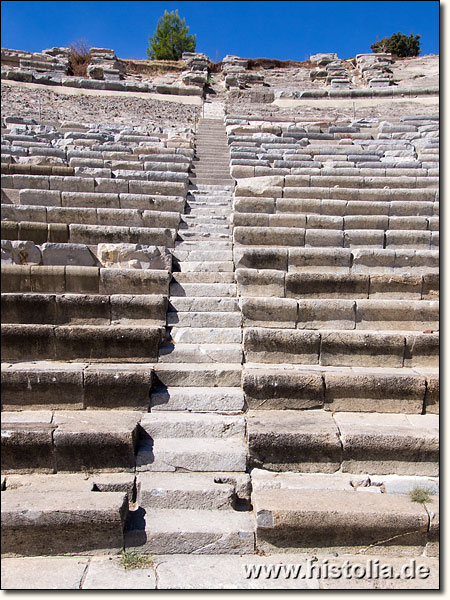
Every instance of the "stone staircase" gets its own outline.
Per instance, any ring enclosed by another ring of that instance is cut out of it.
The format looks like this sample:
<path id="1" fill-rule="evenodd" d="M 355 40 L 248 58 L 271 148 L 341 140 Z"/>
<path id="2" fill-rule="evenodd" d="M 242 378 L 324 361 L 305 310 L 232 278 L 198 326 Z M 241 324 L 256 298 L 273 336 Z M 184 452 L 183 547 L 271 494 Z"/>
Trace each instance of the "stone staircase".
<path id="1" fill-rule="evenodd" d="M 136 525 L 139 515 L 129 525 L 125 537 L 125 545 L 136 550 L 163 553 L 229 553 L 254 552 L 253 522 L 250 513 L 236 510 L 249 506 L 249 477 L 246 471 L 247 456 L 243 393 L 241 389 L 242 338 L 241 313 L 237 298 L 232 253 L 232 230 L 230 220 L 233 182 L 229 174 L 229 155 L 223 121 L 213 119 L 200 119 L 196 135 L 196 149 L 190 179 L 191 184 L 173 252 L 174 261 L 167 316 L 167 340 L 160 350 L 159 362 L 155 369 L 156 380 L 151 393 L 151 413 L 141 420 L 142 435 L 136 458 L 137 480 L 141 487 L 139 506 L 150 511 L 145 527 L 145 545 L 140 544 L 142 534 Z"/>
<path id="2" fill-rule="evenodd" d="M 66 144 L 59 144 L 60 131 L 7 128 L 2 149 L 2 248 L 8 263 L 2 266 L 2 341 L 5 361 L 2 367 L 3 450 L 2 511 L 5 553 L 10 556 L 117 553 L 123 550 L 152 555 L 236 555 L 298 556 L 302 553 L 430 558 L 437 555 L 439 530 L 438 485 L 438 232 L 439 192 L 437 188 L 438 143 L 434 119 L 419 118 L 387 124 L 309 123 L 227 113 L 218 102 L 207 104 L 193 139 L 131 130 L 110 132 L 81 125 L 63 133 Z M 15 157 L 50 156 L 50 164 L 19 163 Z M 429 492 L 424 502 L 412 502 L 410 492 L 416 487 Z"/>

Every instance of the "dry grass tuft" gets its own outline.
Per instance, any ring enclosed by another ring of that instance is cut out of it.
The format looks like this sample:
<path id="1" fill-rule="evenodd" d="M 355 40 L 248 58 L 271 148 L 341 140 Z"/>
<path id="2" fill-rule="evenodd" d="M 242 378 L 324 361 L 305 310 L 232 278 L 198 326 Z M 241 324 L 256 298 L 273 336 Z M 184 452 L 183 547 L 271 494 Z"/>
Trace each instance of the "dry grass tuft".
<path id="1" fill-rule="evenodd" d="M 69 65 L 69 75 L 81 77 L 86 77 L 87 73 L 87 68 L 90 63 L 91 58 L 90 53 L 90 47 L 85 40 L 81 39 L 74 42 L 69 45 L 70 50 Z"/>

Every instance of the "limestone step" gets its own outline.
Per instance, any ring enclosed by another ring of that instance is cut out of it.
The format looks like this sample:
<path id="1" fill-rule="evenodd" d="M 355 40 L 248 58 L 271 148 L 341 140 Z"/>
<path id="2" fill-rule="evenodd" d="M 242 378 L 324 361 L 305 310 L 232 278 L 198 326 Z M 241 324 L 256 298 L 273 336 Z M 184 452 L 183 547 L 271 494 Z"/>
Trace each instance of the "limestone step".
<path id="1" fill-rule="evenodd" d="M 215 202 L 218 200 L 223 199 L 227 200 L 231 204 L 233 201 L 234 182 L 233 181 L 223 185 L 210 185 L 191 183 L 188 185 L 187 200 Z M 14 202 L 14 198 L 12 198 L 11 202 Z"/>
<path id="2" fill-rule="evenodd" d="M 439 250 L 380 249 L 320 248 L 279 248 L 235 247 L 233 252 L 236 268 L 267 269 L 295 272 L 310 272 L 345 273 L 353 272 L 392 273 L 406 272 L 410 275 L 413 268 L 416 275 L 422 275 L 425 270 L 433 274 L 439 267 Z"/>
<path id="3" fill-rule="evenodd" d="M 157 358 L 159 345 L 162 341 L 164 332 L 162 327 L 149 326 L 99 325 L 56 325 L 30 324 L 3 324 L 1 328 L 3 358 L 11 361 L 32 360 L 84 360 L 123 361 L 146 362 Z"/>
<path id="4" fill-rule="evenodd" d="M 348 216 L 334 215 L 315 215 L 308 212 L 302 213 L 269 214 L 236 212 L 232 218 L 234 226 L 245 227 L 290 227 L 312 229 L 342 230 L 349 232 L 354 229 L 359 230 L 367 230 L 367 238 L 373 237 L 373 231 L 422 230 L 438 230 L 439 217 L 419 216 L 395 216 L 391 217 L 384 215 L 352 215 Z"/>
<path id="5" fill-rule="evenodd" d="M 158 509 L 230 510 L 236 505 L 238 500 L 243 501 L 249 501 L 250 476 L 246 474 L 230 473 L 162 473 L 152 472 L 148 473 L 142 472 L 137 475 L 138 502 L 140 506 L 151 510 Z"/>
<path id="6" fill-rule="evenodd" d="M 188 362 L 195 363 L 220 363 L 241 364 L 243 359 L 243 352 L 240 344 L 234 344 L 230 343 L 222 344 L 208 343 L 206 344 L 202 343 L 198 344 L 194 343 L 178 343 L 176 344 L 171 343 L 161 346 L 159 354 L 159 363 L 184 363 Z"/>
<path id="7" fill-rule="evenodd" d="M 192 240 L 197 241 L 205 241 L 210 240 L 213 245 L 216 241 L 225 240 L 231 240 L 231 231 L 219 232 L 213 231 L 211 232 L 203 228 L 202 227 L 200 231 L 178 230 L 177 240 L 184 241 L 188 241 Z"/>
<path id="8" fill-rule="evenodd" d="M 63 223 L 44 223 L 1 221 L 1 234 L 3 239 L 16 240 L 27 240 L 39 244 L 48 242 L 95 245 L 102 243 L 137 243 L 170 247 L 174 245 L 176 234 L 176 229 L 165 228 L 135 227 L 104 225 L 88 225 L 73 223 L 68 225 Z M 217 230 L 221 232 L 222 228 L 215 226 Z"/>
<path id="9" fill-rule="evenodd" d="M 430 496 L 438 498 L 440 491 L 439 477 L 402 475 L 391 474 L 387 475 L 374 475 L 363 477 L 359 474 L 354 474 L 345 472 L 327 473 L 301 473 L 268 471 L 263 469 L 253 468 L 250 474 L 253 493 L 265 490 L 287 489 L 294 490 L 327 490 L 348 491 L 358 493 L 368 492 L 375 495 L 408 494 L 418 487 L 428 491 Z"/>
<path id="10" fill-rule="evenodd" d="M 170 296 L 173 297 L 187 296 L 192 297 L 236 297 L 236 284 L 194 283 L 170 284 Z"/>
<path id="11" fill-rule="evenodd" d="M 214 250 L 211 250 L 211 245 L 210 241 L 205 239 L 206 240 L 186 240 L 177 242 L 175 249 L 170 249 L 170 251 L 173 255 L 177 256 L 179 252 L 186 251 L 199 251 L 212 253 L 213 252 L 217 253 L 225 251 L 231 251 L 232 247 L 232 240 L 216 240 L 214 243 Z M 222 260 L 232 260 L 232 255 L 228 253 L 224 256 L 228 256 Z M 183 261 L 186 258 L 183 254 Z M 231 259 L 227 257 L 231 255 Z"/>
<path id="12" fill-rule="evenodd" d="M 136 468 L 138 472 L 145 471 L 160 471 L 164 472 L 183 471 L 213 472 L 218 471 L 244 472 L 246 468 L 246 446 L 242 438 L 233 440 L 202 437 L 200 438 L 160 438 L 143 442 L 139 446 L 136 457 Z"/>
<path id="13" fill-rule="evenodd" d="M 370 554 L 381 549 L 411 555 L 421 555 L 430 541 L 435 538 L 436 533 L 430 531 L 431 523 L 437 518 L 430 519 L 429 511 L 436 511 L 436 501 L 432 500 L 426 505 L 413 503 L 408 495 L 372 493 L 358 493 L 354 491 L 327 490 L 305 489 L 300 490 L 282 489 L 272 490 L 268 489 L 252 493 L 252 498 L 256 519 L 256 545 L 258 550 L 265 552 L 273 552 L 277 549 L 313 549 L 325 547 L 330 551 L 334 549 L 349 551 L 360 551 L 367 548 Z"/>
<path id="14" fill-rule="evenodd" d="M 94 411 L 90 412 L 68 411 L 23 411 L 21 412 L 2 412 L 2 469 L 6 472 L 21 473 L 40 472 L 47 473 L 89 470 L 118 471 L 133 471 L 135 463 L 135 451 L 138 434 L 138 424 L 142 413 L 130 411 Z"/>
<path id="15" fill-rule="evenodd" d="M 74 223 L 94 225 L 141 227 L 160 228 L 164 227 L 177 228 L 180 220 L 178 212 L 116 208 L 92 208 L 58 207 L 23 206 L 17 205 L 1 204 L 2 221 L 32 222 L 61 223 L 70 224 Z"/>
<path id="16" fill-rule="evenodd" d="M 150 401 L 152 413 L 156 411 L 181 411 L 204 412 L 233 413 L 244 411 L 244 395 L 240 387 L 168 387 L 166 388 L 155 388 L 152 392 Z"/>
<path id="17" fill-rule="evenodd" d="M 438 298 L 439 278 L 436 273 L 414 275 L 399 273 L 377 273 L 373 274 L 369 271 L 357 273 L 314 271 L 285 272 L 278 270 L 264 270 L 237 268 L 235 272 L 239 295 L 243 297 L 273 297 L 302 300 L 311 299 L 349 299 L 422 300 Z M 342 256 L 343 262 L 350 257 Z"/>
<path id="18" fill-rule="evenodd" d="M 275 211 L 275 201 L 271 198 L 235 197 L 235 203 L 236 217 L 238 213 L 257 215 L 266 213 L 271 208 L 270 212 L 277 215 L 275 219 L 283 220 L 289 215 L 300 215 L 304 214 L 328 216 L 339 216 L 344 217 L 348 216 L 377 215 L 383 215 L 389 218 L 421 216 L 430 217 L 439 216 L 439 201 L 430 200 L 426 201 L 414 200 L 402 201 L 401 198 L 390 201 L 380 201 L 369 203 L 363 200 L 347 200 L 310 198 L 306 197 L 296 198 L 277 198 Z"/>
<path id="19" fill-rule="evenodd" d="M 181 261 L 179 264 L 181 274 L 182 273 L 187 273 L 212 272 L 219 273 L 234 272 L 234 263 L 231 261 L 227 261 Z"/>
<path id="20" fill-rule="evenodd" d="M 186 412 L 160 412 L 144 414 L 140 420 L 141 444 L 145 444 L 150 441 L 170 438 L 176 438 L 183 439 L 187 438 L 229 439 L 231 444 L 233 439 L 243 440 L 245 435 L 245 420 L 243 415 L 228 415 Z"/>
<path id="21" fill-rule="evenodd" d="M 217 510 L 209 510 L 155 509 L 145 525 L 145 530 L 133 529 L 133 524 L 125 534 L 125 547 L 127 551 L 135 551 L 145 554 L 238 554 L 254 552 L 254 526 L 251 514 L 244 512 Z"/>
<path id="22" fill-rule="evenodd" d="M 103 204 L 97 204 L 106 208 L 118 208 L 117 203 L 120 195 L 126 197 L 121 199 L 129 201 L 128 195 L 134 196 L 138 195 L 185 196 L 187 185 L 185 181 L 169 181 L 167 172 L 161 172 L 157 179 L 153 180 L 114 178 L 103 178 L 98 176 L 64 177 L 32 175 L 6 175 L 2 177 L 2 186 L 6 189 L 18 189 L 25 193 L 19 195 L 21 204 L 45 205 L 50 206 L 96 206 L 92 203 L 94 198 L 100 203 L 103 197 Z M 145 198 L 147 205 L 151 204 L 148 198 Z M 184 174 L 178 174 L 176 180 L 181 175 L 184 179 Z M 133 206 L 122 206 L 128 208 L 133 208 Z M 42 195 L 41 191 L 48 192 Z M 59 196 L 54 192 L 60 192 Z"/>
<path id="23" fill-rule="evenodd" d="M 3 292 L 69 293 L 102 294 L 108 295 L 112 294 L 155 295 L 167 296 L 169 289 L 170 272 L 166 270 L 113 268 L 67 265 L 12 265 L 8 264 L 2 266 L 1 275 L 1 286 Z"/>
<path id="24" fill-rule="evenodd" d="M 2 491 L 1 515 L 2 519 L 2 552 L 7 556 L 29 556 L 74 554 L 118 553 L 123 546 L 123 529 L 128 511 L 128 501 L 126 492 L 110 491 L 100 493 L 93 491 L 91 482 L 90 488 L 72 489 L 64 487 L 49 492 L 40 488 L 24 489 L 20 488 Z"/>
<path id="25" fill-rule="evenodd" d="M 248 407 L 252 409 L 270 410 L 323 408 L 332 412 L 339 411 L 425 414 L 437 414 L 439 410 L 439 374 L 437 368 L 401 368 L 323 367 L 316 365 L 283 365 L 246 363 L 242 377 L 242 387 Z"/>
<path id="26" fill-rule="evenodd" d="M 220 233 L 229 235 L 231 239 L 231 226 L 226 223 L 199 223 L 191 221 L 192 222 L 182 222 L 179 227 L 178 232 L 180 235 L 188 232 L 191 233 L 198 233 L 202 234 L 213 233 Z"/>
<path id="27" fill-rule="evenodd" d="M 437 415 L 420 415 L 356 413 L 330 413 L 322 410 L 296 411 L 256 411 L 248 412 L 247 422 L 250 465 L 273 471 L 288 471 L 318 473 L 333 473 L 337 471 L 369 474 L 392 474 L 434 476 L 438 475 L 438 433 L 439 419 Z"/>
<path id="28" fill-rule="evenodd" d="M 210 214 L 206 215 L 202 215 L 192 214 L 192 211 L 181 216 L 181 222 L 186 224 L 190 226 L 192 225 L 197 226 L 200 224 L 206 224 L 210 225 L 214 224 L 219 225 L 228 225 L 228 220 L 227 216 L 223 215 Z"/>
<path id="29" fill-rule="evenodd" d="M 170 388 L 179 386 L 201 388 L 205 387 L 212 388 L 235 387 L 240 388 L 241 384 L 241 377 L 242 369 L 241 365 L 220 364 L 208 365 L 210 364 L 181 363 L 175 365 L 158 363 L 154 368 L 154 372 L 156 377 L 156 381 L 165 386 Z"/>
<path id="30" fill-rule="evenodd" d="M 7 411 L 50 410 L 66 410 L 97 409 L 136 410 L 147 411 L 149 407 L 149 399 L 153 378 L 153 364 L 133 364 L 107 363 L 97 364 L 37 361 L 33 362 L 2 363 L 1 381 L 2 389 L 2 408 Z"/>
<path id="31" fill-rule="evenodd" d="M 185 216 L 190 215 L 188 216 L 200 218 L 205 216 L 207 219 L 212 212 L 215 216 L 224 216 L 229 222 L 229 217 L 231 213 L 231 207 L 226 203 L 222 206 L 215 204 L 209 204 L 203 203 L 199 204 L 192 200 L 189 200 L 188 205 L 189 205 L 186 211 Z"/>
<path id="32" fill-rule="evenodd" d="M 192 297 L 190 298 L 172 297 L 169 303 L 169 310 L 175 311 L 186 312 L 194 311 L 195 312 L 238 312 L 240 311 L 238 299 L 215 297 L 203 298 L 198 298 Z"/>
<path id="33" fill-rule="evenodd" d="M 357 249 L 361 247 L 379 249 L 409 249 L 432 250 L 439 246 L 439 232 L 427 230 L 376 230 L 358 229 L 330 230 L 317 228 L 291 227 L 244 227 L 238 226 L 233 228 L 233 238 L 236 246 L 259 246 L 268 248 L 284 246 L 289 247 L 328 247 Z"/>
<path id="34" fill-rule="evenodd" d="M 229 194 L 233 189 L 234 184 L 234 180 L 230 178 L 217 180 L 215 179 L 211 180 L 204 178 L 206 179 L 199 179 L 190 181 L 187 189 L 195 194 L 200 191 L 201 195 L 206 195 L 208 196 L 214 193 L 217 195 Z"/>
<path id="35" fill-rule="evenodd" d="M 197 344 L 240 344 L 242 340 L 242 331 L 240 326 L 236 327 L 218 327 L 217 324 L 213 327 L 196 327 L 190 326 L 186 327 L 180 326 L 170 326 L 167 336 L 168 341 L 176 344 L 180 343 Z"/>
<path id="36" fill-rule="evenodd" d="M 175 312 L 167 312 L 167 326 L 188 327 L 194 327 L 198 328 L 207 327 L 214 327 L 218 328 L 227 327 L 241 327 L 241 316 L 240 312 L 220 312 L 194 311 L 184 312 L 179 311 Z"/>
<path id="37" fill-rule="evenodd" d="M 205 283 L 226 284 L 235 282 L 234 273 L 229 271 L 181 271 L 179 272 L 173 272 L 172 275 L 171 285 L 176 284 L 184 285 L 185 284 L 198 284 Z"/>
<path id="38" fill-rule="evenodd" d="M 433 330 L 421 332 L 396 330 L 357 330 L 353 331 L 331 330 L 303 330 L 256 328 L 245 328 L 243 339 L 246 362 L 300 364 L 340 367 L 385 367 L 392 368 L 415 367 L 437 367 L 439 352 L 439 334 Z"/>
<path id="39" fill-rule="evenodd" d="M 229 177 L 215 177 L 203 176 L 196 177 L 191 175 L 189 179 L 190 183 L 196 185 L 212 185 L 216 186 L 229 185 L 234 181 Z"/>
<path id="40" fill-rule="evenodd" d="M 202 167 L 198 166 L 190 171 L 190 181 L 195 181 L 199 179 L 207 179 L 220 180 L 227 179 L 231 180 L 230 172 L 228 168 L 215 168 L 206 166 Z"/>
<path id="41" fill-rule="evenodd" d="M 253 297 L 240 299 L 244 327 L 265 327 L 289 329 L 304 329 L 381 330 L 401 330 L 422 331 L 439 329 L 439 301 L 398 299 L 378 300 L 376 293 L 374 298 L 357 300 L 343 299 L 305 299 L 297 300 L 290 298 L 263 298 Z"/>
<path id="42" fill-rule="evenodd" d="M 211 250 L 211 242 L 199 241 L 194 241 L 190 240 L 179 243 L 171 252 L 174 259 L 174 268 L 178 267 L 181 272 L 181 263 L 206 263 L 210 262 L 215 263 L 222 261 L 230 262 L 232 259 L 232 249 L 231 242 L 225 241 L 214 241 L 214 250 Z"/>
<path id="43" fill-rule="evenodd" d="M 138 324 L 147 325 L 166 326 L 167 297 L 152 295 L 146 296 L 120 295 L 52 294 L 32 293 L 7 293 L 1 294 L 1 300 L 2 322 L 6 324 L 58 324 L 89 325 Z"/>
<path id="44" fill-rule="evenodd" d="M 284 188 L 274 186 L 270 191 L 270 196 L 268 190 L 265 197 L 272 197 L 276 194 L 277 200 L 281 197 L 281 190 L 283 190 L 282 197 L 288 199 L 314 199 L 376 202 L 409 201 L 434 202 L 437 198 L 437 190 L 433 187 L 419 187 L 415 188 L 405 187 L 401 187 L 389 188 L 386 178 L 379 178 L 379 187 L 343 187 L 343 181 L 336 181 L 336 187 L 326 185 L 320 176 L 318 183 L 322 184 L 321 186 L 295 187 Z M 241 188 L 237 187 L 235 193 L 236 197 L 254 197 L 255 194 L 253 189 Z"/>

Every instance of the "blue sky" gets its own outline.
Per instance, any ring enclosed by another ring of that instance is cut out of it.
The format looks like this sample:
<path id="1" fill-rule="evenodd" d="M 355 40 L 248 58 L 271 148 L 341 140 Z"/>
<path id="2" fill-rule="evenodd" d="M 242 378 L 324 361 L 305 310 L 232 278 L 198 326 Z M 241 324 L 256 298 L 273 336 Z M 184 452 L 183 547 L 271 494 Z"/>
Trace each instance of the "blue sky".
<path id="1" fill-rule="evenodd" d="M 303 61 L 316 52 L 337 52 L 340 58 L 349 58 L 359 53 L 370 52 L 370 46 L 375 40 L 396 32 L 420 34 L 422 54 L 439 53 L 439 1 L 432 1 L 238 1 L 192 1 L 170 2 L 148 1 L 8 1 L 2 1 L 1 37 L 2 47 L 36 52 L 52 46 L 67 46 L 78 39 L 84 39 L 92 46 L 113 48 L 120 58 L 145 59 L 149 35 L 153 35 L 159 18 L 164 12 L 178 9 L 180 16 L 185 18 L 191 33 L 197 34 L 197 51 L 204 52 L 214 61 L 222 59 L 226 54 L 234 54 L 244 57 L 262 57 Z"/>

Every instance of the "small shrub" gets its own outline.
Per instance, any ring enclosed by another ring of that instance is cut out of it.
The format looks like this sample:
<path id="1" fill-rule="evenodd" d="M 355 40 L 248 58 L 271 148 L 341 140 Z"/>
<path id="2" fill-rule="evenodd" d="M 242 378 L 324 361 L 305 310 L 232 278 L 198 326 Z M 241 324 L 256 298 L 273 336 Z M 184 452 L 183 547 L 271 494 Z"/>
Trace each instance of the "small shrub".
<path id="1" fill-rule="evenodd" d="M 371 45 L 371 48 L 374 53 L 391 53 L 399 57 L 412 57 L 420 55 L 420 35 L 415 36 L 411 33 L 410 37 L 399 32 L 394 34 L 390 37 L 385 37 Z"/>
<path id="2" fill-rule="evenodd" d="M 152 567 L 154 566 L 153 559 L 149 556 L 140 554 L 140 553 L 131 552 L 123 551 L 121 557 L 121 564 L 122 568 L 127 569 L 136 569 Z"/>
<path id="3" fill-rule="evenodd" d="M 87 73 L 87 68 L 90 63 L 91 58 L 90 53 L 90 47 L 85 40 L 79 40 L 68 45 L 70 49 L 69 62 L 69 75 L 81 77 L 86 77 Z"/>
<path id="4" fill-rule="evenodd" d="M 415 486 L 409 493 L 411 501 L 414 502 L 423 504 L 431 501 L 430 495 L 432 495 L 433 491 L 429 489 L 423 488 L 419 486 Z"/>

